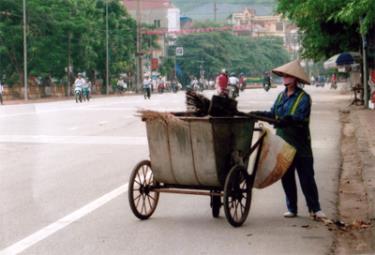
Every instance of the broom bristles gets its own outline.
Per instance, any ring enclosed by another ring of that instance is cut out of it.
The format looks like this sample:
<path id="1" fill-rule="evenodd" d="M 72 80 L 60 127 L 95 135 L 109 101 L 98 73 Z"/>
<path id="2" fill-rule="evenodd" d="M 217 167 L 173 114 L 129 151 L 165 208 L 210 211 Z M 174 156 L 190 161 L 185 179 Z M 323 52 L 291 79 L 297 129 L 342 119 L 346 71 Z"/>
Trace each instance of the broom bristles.
<path id="1" fill-rule="evenodd" d="M 187 111 L 192 111 L 194 112 L 196 116 L 204 116 L 208 114 L 208 110 L 210 105 L 210 100 L 204 96 L 191 90 L 187 90 L 189 91 L 186 91 L 186 101 Z"/>
<path id="2" fill-rule="evenodd" d="M 160 112 L 149 110 L 138 110 L 136 115 L 137 117 L 141 117 L 143 121 L 151 121 L 158 120 L 162 122 L 167 125 L 168 124 L 185 125 L 186 123 L 182 120 L 171 113 L 167 112 Z"/>

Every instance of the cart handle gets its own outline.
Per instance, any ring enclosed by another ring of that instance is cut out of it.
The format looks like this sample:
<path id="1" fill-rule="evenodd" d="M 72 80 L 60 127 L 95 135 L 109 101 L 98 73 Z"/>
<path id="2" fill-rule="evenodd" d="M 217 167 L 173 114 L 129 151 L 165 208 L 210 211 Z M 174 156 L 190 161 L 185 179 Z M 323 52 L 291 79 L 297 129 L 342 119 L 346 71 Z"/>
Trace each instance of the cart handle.
<path id="1" fill-rule="evenodd" d="M 258 121 L 264 121 L 269 123 L 273 125 L 278 124 L 279 124 L 279 120 L 277 120 L 273 118 L 261 116 L 251 113 L 237 112 L 236 114 L 240 116 L 244 116 L 254 119 Z"/>
<path id="2" fill-rule="evenodd" d="M 246 158 L 250 157 L 250 156 L 257 148 L 263 141 L 263 140 L 267 133 L 264 129 L 259 128 L 259 131 L 263 131 L 263 132 L 257 141 L 250 149 L 247 155 L 246 154 Z"/>

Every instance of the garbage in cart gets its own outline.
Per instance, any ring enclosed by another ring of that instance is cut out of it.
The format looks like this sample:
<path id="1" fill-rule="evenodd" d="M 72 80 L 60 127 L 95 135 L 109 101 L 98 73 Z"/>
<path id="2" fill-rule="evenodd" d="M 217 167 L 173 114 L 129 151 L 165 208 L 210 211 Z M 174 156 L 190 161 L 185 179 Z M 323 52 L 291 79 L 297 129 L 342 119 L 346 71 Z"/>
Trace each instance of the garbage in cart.
<path id="1" fill-rule="evenodd" d="M 130 177 L 128 197 L 131 209 L 135 216 L 142 220 L 147 219 L 153 214 L 157 206 L 160 193 L 168 193 L 206 195 L 210 197 L 210 205 L 212 209 L 212 216 L 216 218 L 220 216 L 220 208 L 223 207 L 226 218 L 231 225 L 235 227 L 241 226 L 246 220 L 251 207 L 252 191 L 259 166 L 267 167 L 271 164 L 265 159 L 274 155 L 281 156 L 274 153 L 271 144 L 263 142 L 267 134 L 264 128 L 254 125 L 259 120 L 252 116 L 238 111 L 236 102 L 225 99 L 214 97 L 210 100 L 199 94 L 187 94 L 187 101 L 190 111 L 175 113 L 165 113 L 150 111 L 140 111 L 140 116 L 144 122 L 145 120 L 150 158 L 139 162 L 134 168 Z M 255 160 L 248 169 L 250 155 Z M 253 142 L 254 133 L 259 134 Z M 262 179 L 266 172 L 262 170 Z M 264 145 L 267 150 L 262 150 Z M 263 180 L 260 185 L 265 185 Z"/>

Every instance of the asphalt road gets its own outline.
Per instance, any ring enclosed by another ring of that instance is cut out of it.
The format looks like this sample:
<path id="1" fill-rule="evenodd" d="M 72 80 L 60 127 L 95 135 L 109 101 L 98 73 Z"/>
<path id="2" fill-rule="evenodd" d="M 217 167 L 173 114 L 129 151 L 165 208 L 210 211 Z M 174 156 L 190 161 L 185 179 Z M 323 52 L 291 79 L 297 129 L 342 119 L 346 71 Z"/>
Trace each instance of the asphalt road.
<path id="1" fill-rule="evenodd" d="M 283 219 L 282 214 L 285 210 L 284 194 L 279 182 L 266 189 L 254 191 L 251 210 L 248 219 L 241 228 L 233 228 L 227 222 L 222 211 L 219 219 L 212 218 L 208 197 L 171 194 L 161 194 L 158 206 L 153 216 L 147 221 L 139 221 L 130 210 L 127 198 L 127 183 L 132 169 L 141 159 L 148 159 L 148 148 L 144 123 L 135 116 L 137 109 L 149 109 L 167 111 L 184 111 L 184 94 L 153 94 L 151 100 L 144 100 L 142 96 L 129 96 L 92 99 L 89 103 L 76 104 L 73 100 L 56 102 L 19 105 L 0 106 L 0 255 L 9 254 L 172 254 L 327 254 L 332 246 L 333 234 L 322 224 L 309 219 L 303 196 L 299 194 L 300 217 L 293 219 Z M 313 96 L 313 110 L 311 124 L 316 176 L 323 209 L 329 217 L 335 217 L 338 171 L 340 163 L 340 135 L 339 108 L 348 103 L 348 97 L 330 89 L 308 87 L 307 91 Z M 247 90 L 239 97 L 239 108 L 244 111 L 269 109 L 282 87 L 266 91 L 259 89 Z M 204 92 L 208 95 L 213 92 Z"/>

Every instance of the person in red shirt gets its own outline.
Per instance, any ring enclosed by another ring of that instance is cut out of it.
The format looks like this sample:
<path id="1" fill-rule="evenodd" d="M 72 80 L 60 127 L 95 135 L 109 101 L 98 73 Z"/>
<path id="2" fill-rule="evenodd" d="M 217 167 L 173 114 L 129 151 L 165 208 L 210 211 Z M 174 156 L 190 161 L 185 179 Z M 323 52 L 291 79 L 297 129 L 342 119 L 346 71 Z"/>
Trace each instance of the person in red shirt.
<path id="1" fill-rule="evenodd" d="M 216 84 L 217 90 L 219 95 L 225 95 L 229 92 L 227 91 L 228 83 L 228 75 L 226 70 L 224 69 L 222 69 L 222 70 L 218 76 L 217 76 L 216 80 Z"/>
<path id="2" fill-rule="evenodd" d="M 335 73 L 334 73 L 331 78 L 331 88 L 336 89 L 337 87 L 337 78 Z"/>

